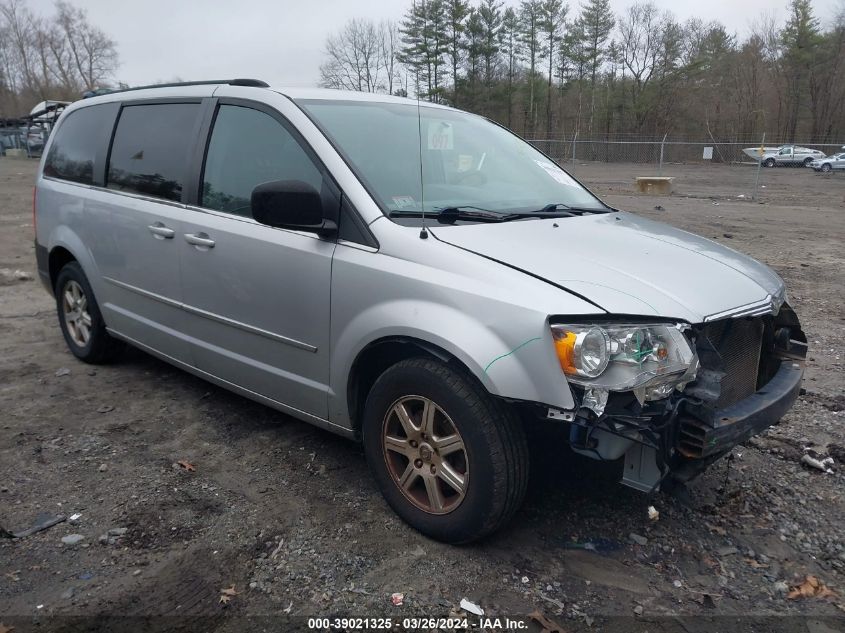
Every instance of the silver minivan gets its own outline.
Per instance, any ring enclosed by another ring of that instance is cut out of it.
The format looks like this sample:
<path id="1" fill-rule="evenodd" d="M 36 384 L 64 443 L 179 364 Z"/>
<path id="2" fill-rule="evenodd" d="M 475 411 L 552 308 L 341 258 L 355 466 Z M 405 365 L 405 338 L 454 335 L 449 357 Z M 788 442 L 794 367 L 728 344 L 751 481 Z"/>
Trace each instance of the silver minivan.
<path id="1" fill-rule="evenodd" d="M 36 250 L 39 275 L 56 300 L 60 326 L 71 352 L 86 363 L 109 362 L 127 343 L 232 391 L 329 430 L 362 441 L 371 470 L 388 503 L 408 523 L 433 538 L 459 544 L 496 531 L 520 507 L 530 473 L 525 425 L 543 424 L 561 427 L 561 456 L 576 453 L 623 466 L 623 483 L 648 492 L 680 486 L 743 441 L 778 421 L 798 396 L 807 344 L 780 277 L 766 266 L 714 242 L 607 206 L 551 159 L 512 133 L 481 117 L 438 105 L 380 95 L 309 89 L 274 89 L 257 80 L 230 80 L 133 89 L 87 99 L 67 107 L 46 147 L 35 190 Z"/>

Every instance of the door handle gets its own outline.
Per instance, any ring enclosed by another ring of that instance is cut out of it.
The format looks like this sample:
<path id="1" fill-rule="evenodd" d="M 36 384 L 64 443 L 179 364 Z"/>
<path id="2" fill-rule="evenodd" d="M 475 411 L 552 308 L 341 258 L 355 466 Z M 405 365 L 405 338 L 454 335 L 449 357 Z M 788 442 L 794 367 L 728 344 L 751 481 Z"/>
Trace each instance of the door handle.
<path id="1" fill-rule="evenodd" d="M 185 234 L 185 238 L 188 243 L 200 248 L 213 248 L 215 245 L 215 241 L 209 238 L 207 234 L 203 232 L 193 234 Z"/>
<path id="2" fill-rule="evenodd" d="M 167 227 L 160 222 L 156 222 L 148 226 L 149 231 L 151 232 L 156 239 L 171 239 L 175 236 L 175 231 Z"/>

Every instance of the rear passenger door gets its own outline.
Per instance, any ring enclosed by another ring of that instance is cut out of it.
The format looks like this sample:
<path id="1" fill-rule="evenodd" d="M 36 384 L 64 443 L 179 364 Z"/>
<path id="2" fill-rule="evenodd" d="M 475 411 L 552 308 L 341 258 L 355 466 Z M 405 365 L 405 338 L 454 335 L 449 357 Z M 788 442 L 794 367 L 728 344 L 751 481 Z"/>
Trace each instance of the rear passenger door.
<path id="1" fill-rule="evenodd" d="M 182 298 L 179 277 L 179 251 L 185 205 L 182 201 L 190 157 L 200 126 L 201 100 L 190 101 L 125 103 L 120 109 L 110 149 L 106 172 L 106 189 L 93 189 L 86 203 L 86 224 L 90 232 L 87 241 L 104 283 L 101 305 L 109 327 L 138 344 L 184 362 L 191 361 L 185 335 L 184 313 L 180 308 Z"/>
<path id="2" fill-rule="evenodd" d="M 253 220 L 250 209 L 250 193 L 260 183 L 277 180 L 301 180 L 322 192 L 325 208 L 338 208 L 340 199 L 333 182 L 290 124 L 274 109 L 250 102 L 221 99 L 214 109 L 206 153 L 201 162 L 196 204 L 188 207 L 179 237 L 183 298 L 191 335 L 192 357 L 197 368 L 240 387 L 307 414 L 326 420 L 329 372 L 330 296 L 332 258 L 336 243 L 311 233 L 267 227 Z"/>

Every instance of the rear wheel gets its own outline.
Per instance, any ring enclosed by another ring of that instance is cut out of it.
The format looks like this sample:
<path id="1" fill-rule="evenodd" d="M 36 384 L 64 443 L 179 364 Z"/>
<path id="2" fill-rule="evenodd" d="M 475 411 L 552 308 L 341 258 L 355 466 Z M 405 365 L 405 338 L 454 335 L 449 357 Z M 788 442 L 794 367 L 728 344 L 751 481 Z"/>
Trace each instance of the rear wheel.
<path id="1" fill-rule="evenodd" d="M 73 354 L 82 361 L 94 364 L 109 361 L 116 357 L 124 347 L 123 343 L 111 337 L 106 330 L 102 316 L 90 285 L 80 265 L 73 260 L 62 268 L 56 280 L 55 290 L 58 316 L 61 329 L 68 347 Z"/>
<path id="2" fill-rule="evenodd" d="M 813 159 L 812 157 L 808 157 L 804 159 L 803 164 L 804 167 L 808 167 L 812 163 Z"/>
<path id="3" fill-rule="evenodd" d="M 775 162 L 774 158 L 767 158 L 763 163 L 764 166 L 770 168 L 774 167 L 776 163 Z"/>
<path id="4" fill-rule="evenodd" d="M 489 395 L 473 378 L 441 362 L 426 358 L 417 358 L 400 362 L 383 372 L 366 398 L 363 427 L 364 448 L 369 465 L 384 496 L 396 513 L 414 528 L 435 539 L 451 543 L 469 542 L 490 534 L 506 522 L 520 506 L 525 493 L 529 466 L 526 439 L 518 417 L 509 409 Z"/>

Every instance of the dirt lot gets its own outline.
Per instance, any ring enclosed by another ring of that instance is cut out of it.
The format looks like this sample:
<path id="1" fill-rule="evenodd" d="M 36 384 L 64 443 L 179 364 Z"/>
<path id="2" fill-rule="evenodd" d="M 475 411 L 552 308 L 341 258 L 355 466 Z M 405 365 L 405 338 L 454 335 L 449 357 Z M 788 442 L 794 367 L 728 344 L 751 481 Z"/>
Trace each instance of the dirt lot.
<path id="1" fill-rule="evenodd" d="M 653 174 L 651 168 L 626 165 L 574 165 L 573 172 L 612 204 L 720 241 L 768 263 L 784 277 L 811 344 L 805 394 L 779 425 L 736 451 L 692 484 L 689 506 L 660 494 L 650 498 L 611 482 L 606 472 L 580 460 L 560 459 L 556 431 L 547 428 L 537 440 L 528 501 L 511 526 L 481 544 L 454 548 L 432 542 L 405 526 L 388 508 L 369 477 L 361 447 L 212 386 L 134 350 L 109 367 L 79 364 L 65 349 L 49 297 L 35 278 L 31 220 L 31 190 L 36 164 L 0 158 L 0 526 L 17 532 L 45 516 L 80 513 L 82 517 L 21 539 L 0 539 L 0 630 L 105 630 L 106 620 L 76 619 L 70 616 L 119 616 L 129 630 L 285 630 L 307 626 L 298 616 L 446 615 L 465 596 L 494 614 L 527 614 L 537 608 L 568 631 L 842 631 L 845 599 L 845 453 L 843 357 L 845 350 L 845 174 L 822 176 L 803 169 L 764 170 L 760 201 L 751 202 L 753 167 L 666 167 L 663 174 L 675 176 L 675 194 L 666 198 L 632 194 L 633 176 Z M 836 596 L 788 599 L 786 593 L 809 573 L 827 584 Z M 825 474 L 798 464 L 805 446 L 834 456 L 836 474 Z M 220 603 L 221 590 L 234 585 L 236 592 L 227 606 Z M 231 616 L 288 616 L 293 619 L 237 620 Z M 391 605 L 392 592 L 405 593 L 403 606 Z M 661 513 L 656 523 L 646 516 L 650 503 Z M 84 536 L 77 545 L 63 544 L 63 536 Z M 196 467 L 192 473 L 176 464 L 182 459 Z"/>

